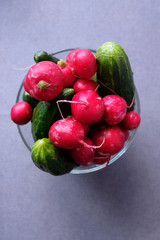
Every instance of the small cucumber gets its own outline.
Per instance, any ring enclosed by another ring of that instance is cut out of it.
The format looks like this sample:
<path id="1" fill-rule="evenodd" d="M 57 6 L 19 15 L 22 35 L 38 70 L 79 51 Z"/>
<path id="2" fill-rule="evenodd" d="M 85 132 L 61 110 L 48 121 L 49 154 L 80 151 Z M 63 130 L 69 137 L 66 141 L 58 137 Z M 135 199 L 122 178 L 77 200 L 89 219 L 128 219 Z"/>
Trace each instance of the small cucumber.
<path id="1" fill-rule="evenodd" d="M 44 171 L 56 176 L 63 175 L 69 173 L 74 167 L 78 166 L 76 163 L 71 160 L 70 159 L 67 150 L 66 150 L 56 147 L 51 143 L 49 138 L 44 138 L 37 140 L 33 145 L 31 151 L 31 157 L 34 163 L 37 167 L 43 171 Z"/>
<path id="2" fill-rule="evenodd" d="M 60 60 L 59 59 L 50 54 L 45 51 L 37 51 L 34 56 L 34 61 L 37 63 L 43 61 L 51 61 L 55 63 L 56 63 Z"/>
<path id="3" fill-rule="evenodd" d="M 108 94 L 112 94 L 114 93 L 122 97 L 126 100 L 128 106 L 130 105 L 133 99 L 135 92 L 135 87 L 134 83 L 133 74 L 129 60 L 129 59 L 123 48 L 118 44 L 114 42 L 106 42 L 99 47 L 96 52 L 97 68 L 97 78 L 99 81 L 101 85 L 99 88 L 99 92 L 101 96 L 104 96 Z M 133 110 L 134 104 L 133 107 L 128 110 Z M 111 89 L 112 91 L 109 90 Z"/>
<path id="4" fill-rule="evenodd" d="M 22 95 L 23 101 L 24 101 L 29 103 L 33 111 L 34 107 L 35 108 L 39 101 L 32 97 L 28 92 L 24 91 L 23 96 Z"/>
<path id="5" fill-rule="evenodd" d="M 49 129 L 54 122 L 60 118 L 61 118 L 61 116 L 58 109 L 56 101 L 59 100 L 65 99 L 66 100 L 70 100 L 74 94 L 74 92 L 73 88 L 64 88 L 57 98 L 51 101 L 40 101 L 34 109 L 33 112 L 33 114 L 31 122 L 31 129 L 33 137 L 33 138 L 35 141 L 39 139 L 48 137 L 48 133 Z M 66 104 L 64 102 L 63 107 L 61 103 L 61 109 L 63 114 L 70 115 L 68 108 L 66 108 Z"/>

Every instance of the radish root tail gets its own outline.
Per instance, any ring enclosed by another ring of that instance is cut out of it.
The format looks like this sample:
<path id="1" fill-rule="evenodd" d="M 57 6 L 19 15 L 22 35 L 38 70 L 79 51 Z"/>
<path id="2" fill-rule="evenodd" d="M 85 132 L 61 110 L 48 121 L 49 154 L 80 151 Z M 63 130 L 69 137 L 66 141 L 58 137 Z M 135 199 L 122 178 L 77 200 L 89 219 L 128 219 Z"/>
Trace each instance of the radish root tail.
<path id="1" fill-rule="evenodd" d="M 88 106 L 88 103 L 87 102 L 83 102 L 73 101 L 67 100 L 63 99 L 65 100 L 58 100 L 56 101 L 58 109 L 62 118 L 64 119 L 62 112 L 60 108 L 60 107 L 59 103 L 61 102 L 64 103 L 62 102 L 69 103 L 73 103 L 78 104 L 76 103 L 82 104 Z"/>
<path id="2" fill-rule="evenodd" d="M 104 144 L 105 140 L 105 139 L 104 137 L 102 142 L 99 146 L 91 145 L 87 144 L 85 141 L 81 140 L 80 143 L 84 145 L 86 147 L 95 149 L 99 148 Z"/>
<path id="3" fill-rule="evenodd" d="M 131 108 L 134 102 L 136 94 L 136 92 L 135 92 L 130 105 L 126 107 L 129 108 L 127 109 Z"/>
<path id="4" fill-rule="evenodd" d="M 15 67 L 12 63 L 8 61 L 8 63 L 13 70 L 22 71 L 30 69 L 34 64 L 31 65 L 26 67 L 22 68 Z"/>
<path id="5" fill-rule="evenodd" d="M 118 96 L 119 96 L 116 92 L 109 87 L 104 84 L 98 79 L 96 80 L 104 87 L 109 90 L 114 94 Z"/>
<path id="6" fill-rule="evenodd" d="M 94 91 L 95 92 L 97 92 L 98 88 L 99 88 L 100 84 L 98 84 Z"/>

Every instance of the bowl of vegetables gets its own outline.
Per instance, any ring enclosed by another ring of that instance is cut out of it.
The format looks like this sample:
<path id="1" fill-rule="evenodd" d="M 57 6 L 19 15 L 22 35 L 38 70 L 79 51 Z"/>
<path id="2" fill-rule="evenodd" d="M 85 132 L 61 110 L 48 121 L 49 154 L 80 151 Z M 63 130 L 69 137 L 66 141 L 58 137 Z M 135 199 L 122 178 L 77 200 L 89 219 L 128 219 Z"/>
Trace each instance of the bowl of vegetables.
<path id="1" fill-rule="evenodd" d="M 62 50 L 51 54 L 44 51 L 38 51 L 34 56 L 35 64 L 28 70 L 27 74 L 22 82 L 17 95 L 16 103 L 11 110 L 11 118 L 17 125 L 19 133 L 25 145 L 31 153 L 31 157 L 35 165 L 42 170 L 56 176 L 68 173 L 75 174 L 90 173 L 105 168 L 117 160 L 127 151 L 133 140 L 140 123 L 140 103 L 138 93 L 133 79 L 133 75 L 128 57 L 122 47 L 116 43 L 110 42 L 106 42 L 96 50 L 79 48 Z"/>

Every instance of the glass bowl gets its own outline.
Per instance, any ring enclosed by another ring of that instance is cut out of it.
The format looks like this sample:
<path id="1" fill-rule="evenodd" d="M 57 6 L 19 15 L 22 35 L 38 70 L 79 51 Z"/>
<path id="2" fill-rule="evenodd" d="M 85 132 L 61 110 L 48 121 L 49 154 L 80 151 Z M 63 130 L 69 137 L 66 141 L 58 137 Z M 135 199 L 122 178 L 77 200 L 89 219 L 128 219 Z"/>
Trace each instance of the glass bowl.
<path id="1" fill-rule="evenodd" d="M 20 136 L 25 145 L 28 149 L 30 152 L 31 150 L 31 148 L 34 143 L 34 142 L 31 131 L 31 123 L 29 122 L 28 124 L 24 125 L 17 125 Z M 78 174 L 94 172 L 102 169 L 106 167 L 107 165 L 107 163 L 99 165 L 97 164 L 92 164 L 88 166 L 80 166 L 73 169 L 70 173 L 73 174 Z M 116 154 L 111 156 L 111 157 L 110 161 L 108 165 L 112 164 L 114 162 L 120 158 L 127 150 L 131 144 L 134 138 L 137 131 L 137 129 L 134 130 L 130 131 L 129 132 L 129 137 L 127 141 L 125 143 L 123 148 Z M 52 53 L 52 55 L 57 57 L 57 58 L 65 60 L 67 55 L 72 49 L 67 49 Z M 16 100 L 16 102 L 18 102 L 22 101 L 23 97 L 24 88 L 23 87 L 23 82 L 22 82 L 19 89 Z M 140 102 L 137 90 L 136 88 L 135 101 L 135 108 L 134 110 L 140 114 Z M 89 49 L 94 55 L 96 52 L 95 50 L 91 49 Z"/>

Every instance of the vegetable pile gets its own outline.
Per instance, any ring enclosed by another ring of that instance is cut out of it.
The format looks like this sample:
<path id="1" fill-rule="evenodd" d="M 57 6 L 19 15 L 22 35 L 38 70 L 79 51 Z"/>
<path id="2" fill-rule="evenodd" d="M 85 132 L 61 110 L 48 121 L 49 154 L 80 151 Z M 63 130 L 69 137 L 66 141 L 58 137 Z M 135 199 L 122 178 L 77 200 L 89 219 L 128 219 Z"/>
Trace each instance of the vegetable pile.
<path id="1" fill-rule="evenodd" d="M 104 164 L 108 165 L 112 155 L 116 154 L 123 148 L 125 143 L 130 138 L 130 132 L 138 127 L 141 120 L 139 114 L 134 111 L 135 103 L 135 88 L 133 79 L 133 75 L 128 58 L 121 46 L 113 42 L 106 42 L 98 48 L 95 56 L 90 50 L 78 48 L 70 51 L 65 59 L 58 59 L 44 51 L 38 51 L 34 56 L 35 64 L 29 69 L 23 83 L 24 88 L 23 101 L 15 104 L 11 109 L 11 118 L 13 122 L 19 125 L 24 125 L 31 121 L 31 129 L 34 141 L 31 151 L 31 156 L 34 163 L 39 169 L 57 176 L 68 173 L 74 168 L 80 165 L 84 166 L 88 166 L 92 164 Z"/>

